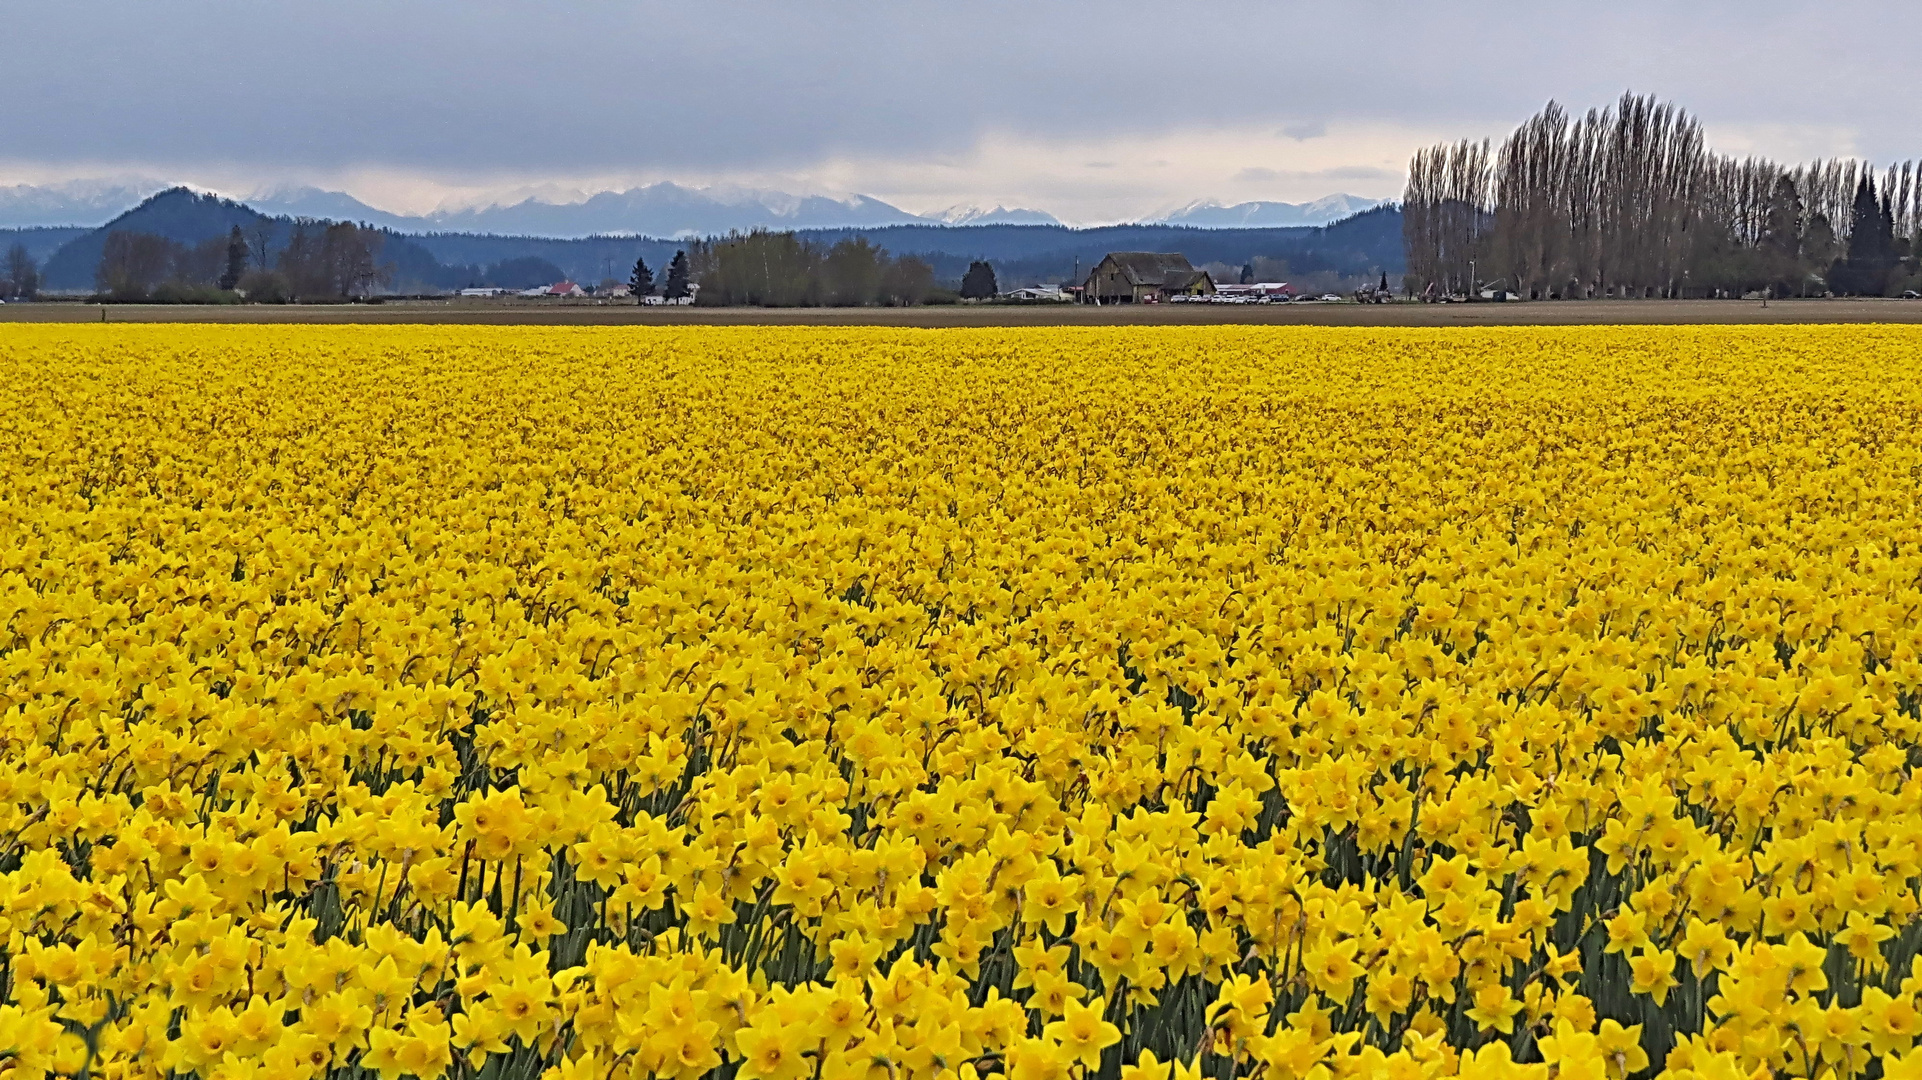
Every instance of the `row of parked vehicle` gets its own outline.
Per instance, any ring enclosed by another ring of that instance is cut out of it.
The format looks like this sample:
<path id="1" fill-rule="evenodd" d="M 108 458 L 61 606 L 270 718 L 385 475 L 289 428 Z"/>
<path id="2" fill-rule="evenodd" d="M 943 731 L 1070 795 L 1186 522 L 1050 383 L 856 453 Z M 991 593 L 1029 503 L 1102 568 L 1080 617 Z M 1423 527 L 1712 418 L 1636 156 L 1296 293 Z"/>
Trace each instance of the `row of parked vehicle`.
<path id="1" fill-rule="evenodd" d="M 1321 303 L 1342 301 L 1344 297 L 1331 293 L 1316 295 L 1259 295 L 1216 293 L 1205 295 L 1177 295 L 1169 298 L 1170 302 L 1227 304 Z"/>

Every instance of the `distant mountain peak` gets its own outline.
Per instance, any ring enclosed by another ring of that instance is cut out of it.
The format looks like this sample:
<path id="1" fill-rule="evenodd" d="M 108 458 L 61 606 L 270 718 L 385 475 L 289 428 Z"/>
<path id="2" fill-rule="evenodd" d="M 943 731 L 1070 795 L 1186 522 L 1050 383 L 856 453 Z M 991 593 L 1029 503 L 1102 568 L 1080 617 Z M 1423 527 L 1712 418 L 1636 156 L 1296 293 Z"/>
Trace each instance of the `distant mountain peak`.
<path id="1" fill-rule="evenodd" d="M 1305 203 L 1254 201 L 1229 205 L 1213 199 L 1198 200 L 1169 211 L 1153 219 L 1158 222 L 1205 228 L 1295 227 L 1325 225 L 1373 208 L 1390 200 L 1368 199 L 1339 192 Z"/>
<path id="2" fill-rule="evenodd" d="M 868 195 L 801 194 L 727 185 L 699 188 L 663 181 L 618 191 L 581 192 L 555 187 L 529 188 L 502 199 L 465 206 L 446 206 L 427 214 L 413 215 L 382 210 L 346 193 L 304 185 L 279 185 L 258 189 L 243 197 L 249 205 L 269 216 L 362 222 L 404 233 L 457 232 L 573 238 L 594 235 L 703 236 L 758 228 L 799 229 L 922 224 L 931 221 Z M 158 192 L 175 190 L 179 185 L 144 180 L 139 182 L 75 181 L 56 185 L 0 187 L 0 228 L 58 225 L 96 226 L 121 216 Z"/>
<path id="3" fill-rule="evenodd" d="M 0 186 L 0 228 L 47 226 L 96 226 L 114 218 L 169 185 L 164 181 L 140 177 L 80 179 L 44 185 L 26 185 Z"/>
<path id="4" fill-rule="evenodd" d="M 602 191 L 565 203 L 530 194 L 515 202 L 442 209 L 395 226 L 409 231 L 474 232 L 502 235 L 539 235 L 565 238 L 598 235 L 640 235 L 672 238 L 722 234 L 762 227 L 786 229 L 865 227 L 917 223 L 927 220 L 869 196 L 806 195 L 725 185 L 699 189 L 663 181 L 618 191 Z"/>
<path id="5" fill-rule="evenodd" d="M 270 216 L 349 221 L 404 231 L 413 219 L 373 207 L 343 192 L 327 190 L 311 186 L 282 186 L 254 192 L 244 199 L 247 204 Z"/>
<path id="6" fill-rule="evenodd" d="M 526 187 L 485 202 L 445 206 L 425 214 L 404 214 L 380 209 L 344 192 L 294 184 L 264 187 L 242 197 L 247 205 L 267 216 L 361 222 L 401 233 L 469 233 L 500 236 L 540 236 L 564 239 L 592 236 L 645 236 L 680 239 L 764 228 L 791 230 L 884 227 L 894 225 L 1063 225 L 1055 215 L 1033 208 L 963 204 L 920 215 L 864 194 L 803 194 L 728 184 L 698 187 L 659 181 L 622 190 L 585 192 L 559 185 Z M 55 185 L 0 187 L 0 228 L 60 225 L 96 226 L 112 220 L 160 192 L 203 191 L 153 180 L 74 180 Z M 1384 201 L 1338 193 L 1305 203 L 1193 201 L 1144 221 L 1209 229 L 1323 226 L 1377 206 Z"/>
<path id="7" fill-rule="evenodd" d="M 929 216 L 933 220 L 950 225 L 1016 224 L 1021 225 L 1062 225 L 1058 218 L 1044 211 L 1022 208 L 1009 208 L 998 204 L 991 209 L 984 209 L 976 205 L 958 205 Z"/>

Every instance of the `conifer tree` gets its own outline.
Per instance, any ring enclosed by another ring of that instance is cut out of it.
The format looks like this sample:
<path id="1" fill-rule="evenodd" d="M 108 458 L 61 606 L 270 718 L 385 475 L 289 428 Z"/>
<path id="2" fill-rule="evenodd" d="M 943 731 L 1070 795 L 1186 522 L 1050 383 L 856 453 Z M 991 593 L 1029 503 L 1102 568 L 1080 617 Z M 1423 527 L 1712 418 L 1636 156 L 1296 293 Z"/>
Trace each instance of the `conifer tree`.
<path id="1" fill-rule="evenodd" d="M 652 294 L 654 287 L 654 277 L 652 271 L 646 264 L 643 258 L 637 257 L 631 276 L 629 284 L 632 295 L 638 299 L 646 297 Z"/>
<path id="2" fill-rule="evenodd" d="M 684 299 L 691 295 L 688 260 L 685 250 L 678 250 L 670 263 L 663 290 L 664 297 L 670 301 Z"/>
<path id="3" fill-rule="evenodd" d="M 1858 182 L 1851 208 L 1850 232 L 1845 257 L 1836 267 L 1831 276 L 1831 283 L 1838 292 L 1859 295 L 1880 295 L 1886 287 L 1889 273 L 1894 261 L 1891 219 L 1882 200 L 1877 197 L 1872 176 L 1864 174 Z"/>
<path id="4" fill-rule="evenodd" d="M 991 299 L 999 292 L 994 271 L 990 263 L 978 260 L 972 262 L 962 281 L 959 294 L 962 298 L 980 300 Z"/>
<path id="5" fill-rule="evenodd" d="M 218 288 L 227 291 L 233 290 L 247 270 L 249 251 L 247 242 L 239 225 L 234 225 L 227 242 L 225 267 L 217 281 Z"/>

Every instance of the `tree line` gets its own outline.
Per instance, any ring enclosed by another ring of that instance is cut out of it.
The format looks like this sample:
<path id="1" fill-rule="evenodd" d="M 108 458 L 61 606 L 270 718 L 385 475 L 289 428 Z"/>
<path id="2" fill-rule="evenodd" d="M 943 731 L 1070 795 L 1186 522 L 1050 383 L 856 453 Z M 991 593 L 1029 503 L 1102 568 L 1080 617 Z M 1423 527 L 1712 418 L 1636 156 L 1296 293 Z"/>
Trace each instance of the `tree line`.
<path id="1" fill-rule="evenodd" d="M 1738 296 L 1758 291 L 1779 296 L 1889 294 L 1917 284 L 1917 236 L 1922 222 L 1922 169 L 1907 161 L 1879 171 L 1869 163 L 1842 158 L 1792 167 L 1755 156 L 1736 160 L 1708 149 L 1699 121 L 1674 104 L 1627 93 L 1616 105 L 1574 117 L 1553 101 L 1497 145 L 1467 140 L 1418 150 L 1411 162 L 1401 211 L 1410 290 L 1457 294 L 1494 286 L 1530 298 Z"/>
<path id="2" fill-rule="evenodd" d="M 268 303 L 341 301 L 369 296 L 393 280 L 393 267 L 380 261 L 384 238 L 379 229 L 350 223 L 297 219 L 276 252 L 271 225 L 258 229 L 252 239 L 236 224 L 226 237 L 213 237 L 193 246 L 148 232 L 118 230 L 108 233 L 95 275 L 97 298 L 114 302 L 200 303 L 245 300 Z"/>
<path id="3" fill-rule="evenodd" d="M 756 231 L 692 243 L 688 249 L 690 272 L 698 287 L 694 303 L 705 306 L 912 306 L 952 297 L 938 288 L 933 269 L 925 260 L 914 256 L 896 256 L 858 236 L 827 245 L 812 242 L 791 232 Z"/>

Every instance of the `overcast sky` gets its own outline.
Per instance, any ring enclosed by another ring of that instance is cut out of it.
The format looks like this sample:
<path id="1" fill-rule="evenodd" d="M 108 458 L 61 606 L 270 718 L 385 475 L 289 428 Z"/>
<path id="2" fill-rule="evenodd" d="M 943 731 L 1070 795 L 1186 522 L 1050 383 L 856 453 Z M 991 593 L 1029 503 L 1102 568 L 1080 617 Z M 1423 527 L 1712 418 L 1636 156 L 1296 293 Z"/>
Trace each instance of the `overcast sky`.
<path id="1" fill-rule="evenodd" d="M 1911 3 L 1640 2 L 1580 3 L 1214 3 L 768 2 L 486 2 L 183 0 L 10 4 L 0 24 L 0 184 L 133 175 L 194 182 L 236 193 L 288 182 L 348 190 L 383 209 L 418 211 L 527 191 L 599 190 L 658 180 L 874 195 L 920 213 L 960 203 L 1038 207 L 1079 222 L 1126 219 L 1197 199 L 1301 201 L 1336 192 L 1393 197 L 1410 151 L 1432 140 L 1500 135 L 1552 98 L 1576 108 L 1609 103 L 1627 88 L 1671 98 L 1702 118 L 1717 149 L 1791 159 L 1854 153 L 1883 161 L 1922 154 L 1917 92 L 1922 62 L 1922 5 Z"/>

